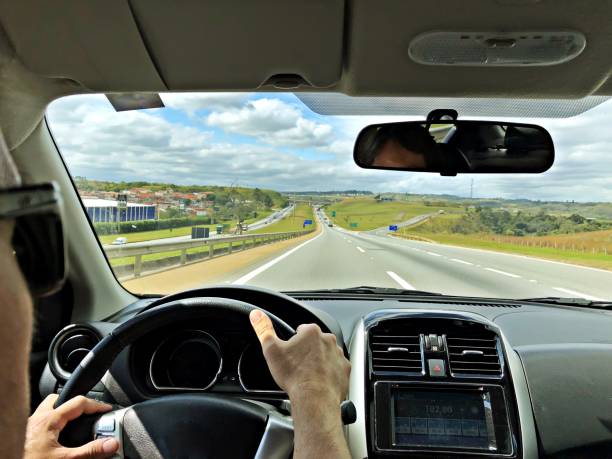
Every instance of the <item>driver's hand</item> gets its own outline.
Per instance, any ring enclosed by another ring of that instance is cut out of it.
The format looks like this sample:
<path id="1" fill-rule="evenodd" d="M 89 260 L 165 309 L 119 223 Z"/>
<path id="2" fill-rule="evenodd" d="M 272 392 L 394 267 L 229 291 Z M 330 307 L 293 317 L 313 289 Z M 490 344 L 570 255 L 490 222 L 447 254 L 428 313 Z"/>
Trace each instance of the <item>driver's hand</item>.
<path id="1" fill-rule="evenodd" d="M 46 397 L 29 419 L 27 425 L 24 459 L 73 459 L 92 458 L 99 459 L 112 457 L 119 447 L 117 440 L 110 438 L 96 440 L 76 448 L 66 448 L 59 444 L 58 439 L 60 433 L 69 421 L 73 420 L 84 414 L 91 414 L 108 412 L 113 408 L 109 405 L 81 396 L 73 398 L 57 408 L 53 408 L 58 396 L 53 394 Z"/>
<path id="2" fill-rule="evenodd" d="M 337 406 L 346 398 L 348 391 L 350 368 L 350 364 L 344 356 L 342 349 L 337 345 L 336 338 L 333 334 L 325 333 L 315 324 L 300 325 L 296 330 L 297 334 L 287 341 L 281 339 L 277 337 L 270 318 L 260 310 L 255 310 L 250 313 L 250 321 L 262 345 L 263 353 L 275 382 L 289 395 L 290 400 L 308 398 Z"/>

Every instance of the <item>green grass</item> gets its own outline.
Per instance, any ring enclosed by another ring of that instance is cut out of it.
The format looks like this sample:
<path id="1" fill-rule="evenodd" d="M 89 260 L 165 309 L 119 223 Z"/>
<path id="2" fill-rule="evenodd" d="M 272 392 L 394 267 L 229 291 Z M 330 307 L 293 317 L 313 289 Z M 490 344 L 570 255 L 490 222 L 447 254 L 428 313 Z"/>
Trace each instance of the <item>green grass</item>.
<path id="1" fill-rule="evenodd" d="M 174 237 L 189 235 L 191 235 L 191 229 L 193 225 L 189 225 L 189 226 L 171 229 L 155 230 L 129 233 L 106 235 L 100 235 L 99 238 L 102 244 L 109 244 L 119 237 L 126 237 L 128 243 L 137 242 Z M 248 224 L 261 220 L 272 214 L 275 210 L 265 210 L 267 211 L 258 212 L 258 217 L 246 220 L 244 221 Z M 208 227 L 211 233 L 216 232 L 216 224 L 212 225 L 196 225 L 199 227 Z M 237 225 L 233 222 L 226 221 L 221 223 L 231 224 L 230 231 Z"/>
<path id="2" fill-rule="evenodd" d="M 303 228 L 303 222 L 308 219 L 313 220 L 313 226 L 314 224 L 313 208 L 307 204 L 298 204 L 295 209 L 295 212 L 291 212 L 288 216 L 274 223 L 254 231 L 255 234 L 262 233 L 284 232 L 295 231 L 300 231 L 307 228 Z"/>
<path id="3" fill-rule="evenodd" d="M 416 233 L 420 236 L 429 238 L 439 243 L 472 248 L 477 248 L 491 250 L 500 252 L 524 255 L 593 267 L 604 269 L 612 270 L 612 256 L 601 253 L 597 253 L 566 250 L 562 250 L 549 247 L 530 247 L 495 241 L 496 240 L 486 239 L 481 235 L 468 235 L 433 233 L 429 234 L 425 233 Z"/>
<path id="4" fill-rule="evenodd" d="M 612 250 L 608 249 L 607 254 L 602 250 L 612 236 L 612 231 L 587 232 L 553 236 L 531 237 L 514 237 L 500 236 L 492 233 L 476 234 L 466 234 L 451 233 L 450 228 L 455 220 L 461 217 L 459 215 L 446 214 L 437 216 L 423 223 L 399 231 L 398 236 L 415 236 L 439 243 L 530 256 L 598 268 L 612 270 Z M 552 243 L 556 243 L 556 247 L 552 247 Z"/>
<path id="5" fill-rule="evenodd" d="M 435 205 L 427 206 L 423 202 L 405 201 L 401 201 L 379 202 L 372 198 L 350 198 L 329 206 L 325 209 L 326 215 L 336 224 L 347 229 L 353 229 L 365 231 L 408 220 L 416 216 L 436 212 L 440 210 L 449 211 L 457 210 L 457 208 L 449 207 L 442 205 Z M 357 223 L 357 228 L 351 228 L 350 223 Z M 332 217 L 332 211 L 336 211 L 336 218 Z"/>

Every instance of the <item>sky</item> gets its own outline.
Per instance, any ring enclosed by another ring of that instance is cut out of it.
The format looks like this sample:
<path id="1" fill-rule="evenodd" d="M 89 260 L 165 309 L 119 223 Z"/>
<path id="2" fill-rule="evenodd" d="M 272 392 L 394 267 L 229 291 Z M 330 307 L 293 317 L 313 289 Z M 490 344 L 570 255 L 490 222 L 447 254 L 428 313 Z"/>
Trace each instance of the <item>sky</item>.
<path id="1" fill-rule="evenodd" d="M 419 119 L 414 117 L 348 116 L 325 116 L 314 113 L 291 93 L 184 93 L 161 95 L 165 108 L 116 113 L 104 95 L 84 95 L 62 98 L 52 103 L 47 113 L 50 128 L 72 175 L 91 179 L 117 181 L 143 181 L 184 184 L 260 187 L 282 191 L 319 191 L 357 189 L 378 192 L 402 192 L 420 194 L 450 194 L 469 197 L 471 180 L 474 179 L 474 197 L 567 201 L 612 201 L 612 101 L 606 102 L 578 116 L 560 119 L 542 119 L 520 118 L 522 122 L 540 124 L 549 130 L 555 143 L 556 159 L 552 168 L 543 174 L 461 175 L 454 177 L 441 177 L 437 174 L 366 170 L 354 164 L 352 154 L 354 140 L 361 129 L 371 123 Z"/>

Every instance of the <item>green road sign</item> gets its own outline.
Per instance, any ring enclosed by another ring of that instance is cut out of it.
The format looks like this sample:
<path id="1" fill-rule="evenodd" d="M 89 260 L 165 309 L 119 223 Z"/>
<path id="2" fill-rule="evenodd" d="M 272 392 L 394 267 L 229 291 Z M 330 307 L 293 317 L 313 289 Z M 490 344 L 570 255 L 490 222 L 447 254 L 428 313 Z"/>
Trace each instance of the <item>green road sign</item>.
<path id="1" fill-rule="evenodd" d="M 331 214 L 332 217 L 336 217 L 336 211 L 332 211 Z"/>
<path id="2" fill-rule="evenodd" d="M 358 223 L 350 223 L 350 227 L 353 228 L 354 228 L 358 227 Z"/>

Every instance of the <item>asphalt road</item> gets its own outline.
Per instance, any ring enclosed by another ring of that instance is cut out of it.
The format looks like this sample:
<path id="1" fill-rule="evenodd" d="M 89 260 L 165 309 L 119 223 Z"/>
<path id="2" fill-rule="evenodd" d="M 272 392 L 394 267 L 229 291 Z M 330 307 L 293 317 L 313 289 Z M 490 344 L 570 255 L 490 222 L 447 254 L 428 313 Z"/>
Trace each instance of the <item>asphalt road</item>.
<path id="1" fill-rule="evenodd" d="M 273 259 L 265 261 L 260 265 L 247 271 L 235 272 L 225 280 L 230 283 L 254 285 L 279 290 L 295 290 L 352 287 L 362 285 L 414 289 L 456 295 L 515 298 L 554 296 L 612 300 L 612 272 L 507 254 L 399 239 L 383 234 L 355 233 L 324 225 L 321 234 Z"/>

